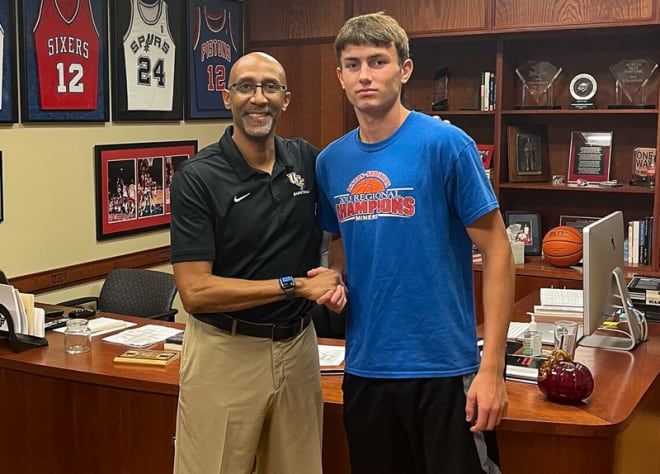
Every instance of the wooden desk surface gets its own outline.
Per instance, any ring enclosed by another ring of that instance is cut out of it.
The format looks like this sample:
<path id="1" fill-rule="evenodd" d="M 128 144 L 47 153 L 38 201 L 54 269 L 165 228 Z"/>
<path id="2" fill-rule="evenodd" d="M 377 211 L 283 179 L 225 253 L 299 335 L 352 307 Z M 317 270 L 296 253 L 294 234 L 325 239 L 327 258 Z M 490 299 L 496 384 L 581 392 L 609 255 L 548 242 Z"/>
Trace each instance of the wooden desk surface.
<path id="1" fill-rule="evenodd" d="M 165 367 L 159 367 L 132 365 L 122 365 L 113 363 L 113 358 L 126 350 L 126 346 L 107 343 L 102 341 L 106 334 L 92 338 L 92 350 L 88 353 L 72 355 L 64 353 L 64 334 L 54 331 L 48 331 L 46 335 L 49 343 L 48 347 L 27 350 L 17 354 L 13 353 L 8 344 L 0 344 L 0 367 L 20 371 L 28 372 L 32 374 L 75 381 L 162 394 L 178 396 L 178 380 L 179 360 L 175 361 Z M 138 323 L 133 328 L 148 324 L 160 324 L 183 329 L 184 324 L 150 320 L 142 318 L 99 312 L 97 316 L 121 319 Z M 155 349 L 162 349 L 162 343 L 148 348 Z"/>
<path id="2" fill-rule="evenodd" d="M 64 334 L 49 330 L 46 335 L 49 342 L 48 347 L 27 350 L 17 354 L 13 353 L 7 343 L 0 345 L 0 367 L 25 372 L 32 374 L 75 381 L 161 394 L 178 396 L 179 359 L 164 367 L 114 364 L 112 359 L 126 350 L 126 346 L 107 343 L 101 340 L 109 334 L 92 338 L 92 350 L 86 354 L 69 355 L 64 352 Z M 342 404 L 341 384 L 342 375 L 324 375 L 322 378 L 324 399 L 325 403 Z M 99 312 L 97 316 L 121 319 L 138 323 L 133 328 L 148 324 L 160 324 L 183 329 L 185 324 L 149 320 L 142 318 Z M 343 341 L 332 339 L 320 339 L 318 343 L 332 345 L 343 345 Z M 148 347 L 152 349 L 162 349 L 162 343 Z"/>
<path id="3" fill-rule="evenodd" d="M 20 465 L 22 470 L 6 472 L 38 472 L 46 465 L 62 468 L 69 472 L 168 472 L 173 454 L 171 445 L 178 392 L 178 360 L 165 367 L 126 366 L 112 363 L 112 358 L 125 350 L 125 346 L 109 344 L 101 341 L 102 337 L 93 338 L 91 353 L 77 355 L 65 355 L 62 334 L 50 331 L 47 336 L 50 346 L 14 354 L 6 343 L 0 345 L 0 402 L 20 408 L 16 410 L 5 410 L 4 421 L 17 427 L 11 432 L 0 429 L 0 453 L 4 459 L 15 449 L 16 435 L 41 445 L 60 437 L 75 439 L 71 449 L 88 453 L 80 461 L 89 471 L 77 471 L 62 453 L 45 453 Z M 593 460 L 584 461 L 587 470 L 580 471 L 579 456 L 584 453 L 584 442 L 593 453 L 595 439 L 603 440 L 598 449 L 607 450 L 598 466 L 601 472 L 627 473 L 627 467 L 614 468 L 621 464 L 619 444 L 623 433 L 628 436 L 630 424 L 640 419 L 640 410 L 650 408 L 654 422 L 643 425 L 647 454 L 660 450 L 660 384 L 657 380 L 660 372 L 660 324 L 650 324 L 648 341 L 630 353 L 578 347 L 575 359 L 589 367 L 595 377 L 595 389 L 588 401 L 578 406 L 562 405 L 547 401 L 535 385 L 507 382 L 509 397 L 509 412 L 497 430 L 504 473 L 523 472 L 519 466 L 536 465 L 537 472 L 565 472 L 550 464 L 540 469 L 538 461 L 548 449 L 570 450 L 568 457 L 579 472 L 592 472 Z M 347 451 L 341 418 L 342 400 L 341 375 L 322 375 L 322 382 L 325 405 L 324 424 L 324 473 L 348 473 Z M 78 410 L 98 410 L 99 405 L 105 407 L 100 422 L 107 430 L 89 439 L 78 439 L 95 430 L 99 421 L 87 422 Z M 181 324 L 159 322 L 100 312 L 99 316 L 116 317 L 144 324 L 154 323 L 183 328 Z M 519 316 L 535 302 L 533 296 L 516 304 Z M 343 341 L 320 339 L 323 344 L 342 344 Z M 48 420 L 49 426 L 42 426 L 43 417 L 53 412 Z M 74 418 L 78 426 L 69 426 Z M 640 469 L 634 472 L 657 472 Z"/>
<path id="4" fill-rule="evenodd" d="M 649 340 L 641 344 L 632 351 L 620 351 L 590 348 L 578 346 L 575 356 L 575 360 L 587 366 L 593 374 L 595 383 L 594 391 L 587 401 L 582 404 L 574 406 L 549 402 L 542 394 L 536 385 L 513 382 L 507 382 L 509 397 L 509 409 L 506 418 L 502 421 L 501 428 L 505 430 L 596 437 L 610 436 L 625 429 L 630 420 L 632 413 L 655 382 L 660 372 L 660 325 L 651 323 L 649 327 Z M 516 304 L 514 319 L 528 320 L 524 313 L 532 308 L 537 299 L 537 294 L 532 294 L 524 298 Z"/>

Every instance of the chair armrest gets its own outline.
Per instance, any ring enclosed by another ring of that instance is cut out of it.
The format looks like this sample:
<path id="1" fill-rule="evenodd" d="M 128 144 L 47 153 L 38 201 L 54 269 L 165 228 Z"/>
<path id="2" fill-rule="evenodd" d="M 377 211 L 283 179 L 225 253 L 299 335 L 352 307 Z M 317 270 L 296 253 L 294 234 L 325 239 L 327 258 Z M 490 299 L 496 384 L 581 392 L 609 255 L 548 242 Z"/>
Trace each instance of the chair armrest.
<path id="1" fill-rule="evenodd" d="M 165 313 L 162 313 L 154 315 L 148 317 L 148 319 L 152 319 L 165 321 L 174 322 L 175 320 L 175 316 L 178 312 L 178 310 L 173 308 L 169 311 Z"/>
<path id="2" fill-rule="evenodd" d="M 98 303 L 98 297 L 92 296 L 84 297 L 68 300 L 57 303 L 57 305 L 75 307 L 83 305 L 87 303 Z"/>

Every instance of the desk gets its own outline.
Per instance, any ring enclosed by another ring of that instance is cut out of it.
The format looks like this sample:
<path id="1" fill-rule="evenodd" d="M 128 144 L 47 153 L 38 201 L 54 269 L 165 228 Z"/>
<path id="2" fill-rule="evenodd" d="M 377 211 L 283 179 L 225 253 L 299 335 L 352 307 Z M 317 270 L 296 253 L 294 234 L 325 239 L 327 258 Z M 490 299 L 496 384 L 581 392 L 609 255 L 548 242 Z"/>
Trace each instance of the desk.
<path id="1" fill-rule="evenodd" d="M 178 362 L 162 367 L 119 366 L 112 363 L 113 356 L 125 351 L 124 347 L 101 342 L 100 338 L 94 338 L 91 353 L 72 356 L 64 354 L 62 334 L 50 332 L 47 337 L 51 346 L 13 354 L 6 344 L 0 345 L 0 406 L 2 410 L 0 437 L 0 472 L 10 474 L 40 472 L 78 474 L 100 474 L 171 473 L 173 458 L 172 437 L 174 433 L 178 390 Z M 507 382 L 510 403 L 509 412 L 498 429 L 502 468 L 506 474 L 535 472 L 553 474 L 568 472 L 634 474 L 657 473 L 657 454 L 660 450 L 660 324 L 651 324 L 649 340 L 630 353 L 578 348 L 575 358 L 590 368 L 595 378 L 595 390 L 589 401 L 581 406 L 565 406 L 547 402 L 535 385 Z M 341 416 L 341 376 L 324 375 L 322 379 L 325 404 L 323 461 L 325 474 L 348 473 L 348 457 Z M 526 298 L 515 306 L 521 316 L 534 301 Z M 178 324 L 123 317 L 141 324 L 151 323 L 182 327 Z"/>
<path id="2" fill-rule="evenodd" d="M 49 346 L 13 354 L 7 342 L 0 345 L 0 472 L 4 474 L 47 473 L 88 474 L 160 474 L 172 472 L 174 451 L 172 442 L 175 426 L 178 391 L 179 360 L 164 367 L 113 364 L 113 357 L 125 351 L 127 347 L 101 342 L 102 336 L 92 338 L 92 352 L 78 355 L 65 355 L 62 334 L 50 330 L 47 334 Z M 324 462 L 329 464 L 324 473 L 348 472 L 348 456 L 341 418 L 341 376 L 323 376 L 323 389 L 326 402 L 325 417 Z M 103 316 L 125 319 L 140 324 L 159 324 L 183 328 L 182 324 L 148 320 L 107 313 L 98 313 Z M 338 341 L 320 340 L 329 345 Z"/>

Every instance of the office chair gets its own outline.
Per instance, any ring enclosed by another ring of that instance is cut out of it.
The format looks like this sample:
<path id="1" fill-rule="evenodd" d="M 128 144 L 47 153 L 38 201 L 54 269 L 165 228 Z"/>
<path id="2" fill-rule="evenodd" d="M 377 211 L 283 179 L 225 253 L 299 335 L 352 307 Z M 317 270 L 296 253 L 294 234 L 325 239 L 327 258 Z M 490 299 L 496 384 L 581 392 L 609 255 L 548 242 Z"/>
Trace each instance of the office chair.
<path id="1" fill-rule="evenodd" d="M 101 311 L 169 321 L 173 321 L 177 310 L 171 307 L 177 291 L 173 275 L 158 271 L 139 269 L 114 269 L 108 274 L 98 297 L 92 296 L 83 297 L 57 303 L 64 306 L 81 306 L 92 302 L 96 304 L 96 309 Z"/>

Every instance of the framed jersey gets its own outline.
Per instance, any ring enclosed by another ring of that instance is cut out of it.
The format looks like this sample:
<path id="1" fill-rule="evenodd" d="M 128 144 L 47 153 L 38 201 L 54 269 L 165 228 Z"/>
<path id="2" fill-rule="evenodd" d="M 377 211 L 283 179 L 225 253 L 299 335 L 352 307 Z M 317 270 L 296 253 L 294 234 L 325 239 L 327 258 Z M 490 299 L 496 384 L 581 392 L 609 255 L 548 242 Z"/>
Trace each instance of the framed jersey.
<path id="1" fill-rule="evenodd" d="M 183 96 L 185 64 L 185 48 L 183 41 L 185 27 L 183 2 L 179 0 L 116 0 L 112 2 L 111 20 L 113 87 L 113 107 L 112 118 L 116 121 L 138 121 L 179 120 L 183 119 Z"/>
<path id="2" fill-rule="evenodd" d="M 243 21 L 242 2 L 234 0 L 187 0 L 187 47 L 188 85 L 186 119 L 206 119 L 231 117 L 231 111 L 225 108 L 221 93 L 228 85 L 229 75 L 232 66 L 243 53 Z"/>
<path id="3" fill-rule="evenodd" d="M 21 72 L 21 121 L 81 121 L 107 121 L 109 117 L 108 94 L 107 15 L 107 0 L 25 0 L 19 3 L 19 37 Z"/>
<path id="4" fill-rule="evenodd" d="M 14 2 L 0 2 L 0 123 L 14 123 L 18 121 L 17 104 L 16 63 L 15 26 Z"/>
<path id="5" fill-rule="evenodd" d="M 175 172 L 181 164 L 196 153 L 198 145 L 196 140 L 181 141 L 100 145 L 95 145 L 95 174 L 97 241 L 168 227 L 170 220 L 170 183 Z"/>

